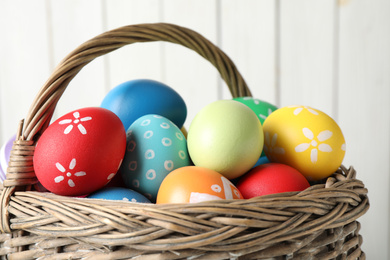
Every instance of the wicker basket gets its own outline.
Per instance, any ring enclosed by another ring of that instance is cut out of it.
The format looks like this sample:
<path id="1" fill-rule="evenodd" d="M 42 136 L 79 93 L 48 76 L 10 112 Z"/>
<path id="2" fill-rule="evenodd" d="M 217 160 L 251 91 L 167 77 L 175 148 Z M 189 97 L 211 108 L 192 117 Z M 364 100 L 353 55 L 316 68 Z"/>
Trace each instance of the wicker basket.
<path id="1" fill-rule="evenodd" d="M 368 210 L 369 206 L 366 189 L 361 181 L 355 178 L 356 174 L 352 167 L 348 169 L 343 166 L 324 183 L 314 185 L 304 191 L 276 194 L 245 200 L 223 200 L 189 204 L 143 204 L 66 197 L 34 191 L 32 187 L 37 181 L 33 169 L 32 159 L 36 141 L 49 124 L 57 103 L 69 83 L 84 66 L 94 59 L 128 44 L 139 42 L 164 41 L 179 44 L 195 51 L 215 66 L 226 83 L 234 97 L 251 95 L 243 79 L 230 59 L 217 47 L 194 31 L 171 24 L 143 24 L 123 27 L 102 34 L 81 45 L 61 62 L 37 95 L 25 120 L 20 123 L 12 152 L 7 175 L 1 195 L 1 239 L 0 256 L 10 259 L 218 259 L 366 259 L 361 249 L 362 238 L 359 234 L 360 225 L 356 220 Z"/>

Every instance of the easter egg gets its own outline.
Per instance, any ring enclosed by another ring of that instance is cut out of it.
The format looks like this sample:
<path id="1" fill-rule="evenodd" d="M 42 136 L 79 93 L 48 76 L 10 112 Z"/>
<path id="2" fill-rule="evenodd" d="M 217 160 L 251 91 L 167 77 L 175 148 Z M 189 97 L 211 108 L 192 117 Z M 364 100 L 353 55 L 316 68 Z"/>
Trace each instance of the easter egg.
<path id="1" fill-rule="evenodd" d="M 3 183 L 6 178 L 6 172 L 3 171 L 3 168 L 2 170 L 0 166 L 0 183 Z"/>
<path id="2" fill-rule="evenodd" d="M 117 86 L 108 92 L 101 104 L 101 107 L 108 109 L 115 113 L 122 121 L 126 130 L 129 128 L 132 123 L 140 117 L 149 114 L 159 114 L 169 119 L 180 128 L 182 127 L 186 118 L 187 114 L 186 104 L 180 95 L 170 87 L 157 81 L 144 79 L 138 79 L 125 82 Z"/>
<path id="3" fill-rule="evenodd" d="M 258 160 L 254 166 L 255 167 L 256 167 L 263 164 L 268 163 L 270 163 L 269 159 L 265 156 L 261 156 Z"/>
<path id="4" fill-rule="evenodd" d="M 254 197 L 271 194 L 295 191 L 301 191 L 309 187 L 310 185 L 306 178 L 298 171 L 292 167 L 287 165 L 276 163 L 266 163 L 268 164 L 263 164 L 254 168 L 243 176 L 240 179 L 236 186 L 246 200 Z"/>
<path id="5" fill-rule="evenodd" d="M 116 174 L 123 159 L 126 147 L 126 133 L 122 123 L 118 117 L 112 112 L 106 109 L 97 107 L 90 107 L 76 110 L 61 117 L 52 123 L 42 134 L 36 146 L 33 159 L 35 174 L 42 185 L 48 190 L 59 195 L 76 196 L 84 195 L 100 189 L 110 181 Z"/>
<path id="6" fill-rule="evenodd" d="M 126 186 L 122 177 L 122 176 L 118 170 L 118 173 L 113 177 L 109 183 L 104 186 L 107 187 L 119 187 L 126 188 Z"/>
<path id="7" fill-rule="evenodd" d="M 183 134 L 177 126 L 167 118 L 157 115 L 145 115 L 136 120 L 127 131 L 127 149 L 125 154 L 123 163 L 120 169 L 121 174 L 126 186 L 139 192 L 154 202 L 156 198 L 159 186 L 165 177 L 173 170 L 177 168 L 190 165 L 190 160 L 187 149 L 187 143 Z"/>
<path id="8" fill-rule="evenodd" d="M 196 166 L 205 167 L 220 173 L 229 179 L 237 178 L 253 167 L 260 156 L 263 146 L 263 133 L 261 124 L 256 115 L 252 110 L 245 105 L 239 102 L 231 100 L 220 100 L 212 103 L 200 110 L 191 123 L 188 132 L 188 149 L 192 160 Z"/>
<path id="9" fill-rule="evenodd" d="M 121 187 L 107 187 L 102 189 L 101 189 L 89 195 L 88 198 L 98 199 L 113 200 L 120 200 L 132 202 L 145 203 L 151 203 L 146 197 L 137 192 L 130 189 L 125 188 Z"/>
<path id="10" fill-rule="evenodd" d="M 267 117 L 274 111 L 278 108 L 277 107 L 270 103 L 251 97 L 238 97 L 233 99 L 234 100 L 242 103 L 249 107 L 256 114 L 260 121 L 262 125 Z M 263 149 L 261 156 L 261 157 L 265 157 L 265 154 Z"/>
<path id="11" fill-rule="evenodd" d="M 257 116 L 261 123 L 262 124 L 263 124 L 265 120 L 273 111 L 277 110 L 277 107 L 274 105 L 265 101 L 260 100 L 256 98 L 250 97 L 238 97 L 233 99 L 234 100 L 242 103 L 249 107 Z"/>
<path id="12" fill-rule="evenodd" d="M 227 199 L 241 199 L 243 198 L 238 189 L 226 178 L 218 172 L 206 168 L 195 166 L 187 166 L 175 170 L 168 174 L 161 184 L 157 197 L 156 204 L 171 203 L 193 203 L 205 201 Z"/>
<path id="13" fill-rule="evenodd" d="M 6 175 L 9 162 L 10 158 L 10 156 L 14 140 L 15 140 L 16 136 L 14 135 L 3 144 L 0 150 L 0 180 L 1 184 L 6 178 Z"/>
<path id="14" fill-rule="evenodd" d="M 291 106 L 281 108 L 273 112 L 265 121 L 263 125 L 265 139 L 264 152 L 271 162 L 277 162 L 286 164 L 292 166 L 305 176 L 310 181 L 316 181 L 327 177 L 334 173 L 342 163 L 345 153 L 345 140 L 342 131 L 336 122 L 329 116 L 323 112 L 313 108 L 302 106 Z"/>

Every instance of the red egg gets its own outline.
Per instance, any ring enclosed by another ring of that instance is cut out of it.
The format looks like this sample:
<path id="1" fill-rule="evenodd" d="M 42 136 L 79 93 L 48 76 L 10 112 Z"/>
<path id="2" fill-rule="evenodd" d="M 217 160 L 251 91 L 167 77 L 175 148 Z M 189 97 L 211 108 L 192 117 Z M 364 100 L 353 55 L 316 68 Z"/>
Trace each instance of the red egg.
<path id="1" fill-rule="evenodd" d="M 78 196 L 87 194 L 99 189 L 106 185 L 116 174 L 124 156 L 126 145 L 126 133 L 123 125 L 120 119 L 112 112 L 106 109 L 97 107 L 83 108 L 69 113 L 56 120 L 44 131 L 37 144 L 34 154 L 34 170 L 39 181 L 48 190 L 59 195 L 74 196 Z"/>
<path id="2" fill-rule="evenodd" d="M 298 171 L 294 168 L 285 164 L 275 163 L 267 163 L 256 167 L 251 170 L 242 177 L 236 186 L 239 190 L 245 199 L 264 195 L 294 191 L 301 191 L 309 187 L 310 185 L 306 178 Z"/>

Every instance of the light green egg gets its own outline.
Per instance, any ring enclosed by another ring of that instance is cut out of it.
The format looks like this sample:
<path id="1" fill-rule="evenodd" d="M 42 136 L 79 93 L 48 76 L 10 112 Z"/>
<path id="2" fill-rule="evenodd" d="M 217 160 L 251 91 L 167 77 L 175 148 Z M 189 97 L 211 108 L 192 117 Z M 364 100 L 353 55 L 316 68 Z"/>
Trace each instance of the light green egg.
<path id="1" fill-rule="evenodd" d="M 222 174 L 229 179 L 233 179 L 242 175 L 253 167 L 259 158 L 261 154 L 263 146 L 263 132 L 261 124 L 256 115 L 249 107 L 239 102 L 232 100 L 220 100 L 212 103 L 203 108 L 195 117 L 190 126 L 187 140 L 189 153 L 191 158 L 195 165 L 208 168 L 216 171 Z"/>
<path id="2" fill-rule="evenodd" d="M 275 105 L 259 99 L 251 97 L 238 97 L 233 99 L 234 100 L 244 104 L 250 108 L 256 114 L 260 121 L 262 125 L 267 117 L 274 111 L 278 109 Z M 261 156 L 261 157 L 265 157 L 264 149 L 261 155 Z"/>

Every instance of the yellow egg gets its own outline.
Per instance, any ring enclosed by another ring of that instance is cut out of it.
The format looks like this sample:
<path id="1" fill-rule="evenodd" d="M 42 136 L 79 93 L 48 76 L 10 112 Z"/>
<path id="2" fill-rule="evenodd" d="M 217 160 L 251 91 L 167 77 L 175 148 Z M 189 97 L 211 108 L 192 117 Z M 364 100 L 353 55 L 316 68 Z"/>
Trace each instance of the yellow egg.
<path id="1" fill-rule="evenodd" d="M 309 180 L 319 180 L 327 177 L 334 173 L 342 163 L 345 153 L 345 140 L 341 130 L 337 123 L 328 115 L 314 108 L 303 106 L 290 106 L 278 109 L 268 116 L 263 125 L 264 135 L 264 150 L 266 155 L 271 162 L 277 162 L 286 164 L 295 168 L 299 171 Z"/>

